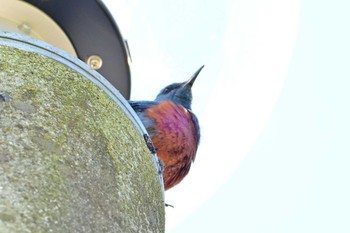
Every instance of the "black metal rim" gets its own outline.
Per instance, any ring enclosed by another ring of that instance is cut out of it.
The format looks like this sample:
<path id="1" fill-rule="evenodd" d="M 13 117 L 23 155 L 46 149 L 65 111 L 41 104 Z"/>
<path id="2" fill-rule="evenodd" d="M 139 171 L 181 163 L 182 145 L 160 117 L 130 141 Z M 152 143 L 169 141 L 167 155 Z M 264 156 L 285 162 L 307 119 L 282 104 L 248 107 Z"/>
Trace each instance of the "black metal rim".
<path id="1" fill-rule="evenodd" d="M 103 61 L 103 66 L 97 71 L 101 74 L 113 85 L 117 88 L 126 99 L 130 99 L 131 77 L 130 67 L 128 63 L 129 53 L 126 43 L 114 19 L 102 1 L 90 0 L 53 0 L 49 1 L 45 0 L 25 0 L 45 13 L 55 21 L 59 25 L 69 38 L 80 60 L 86 61 L 89 56 L 93 55 L 97 55 L 101 57 Z"/>

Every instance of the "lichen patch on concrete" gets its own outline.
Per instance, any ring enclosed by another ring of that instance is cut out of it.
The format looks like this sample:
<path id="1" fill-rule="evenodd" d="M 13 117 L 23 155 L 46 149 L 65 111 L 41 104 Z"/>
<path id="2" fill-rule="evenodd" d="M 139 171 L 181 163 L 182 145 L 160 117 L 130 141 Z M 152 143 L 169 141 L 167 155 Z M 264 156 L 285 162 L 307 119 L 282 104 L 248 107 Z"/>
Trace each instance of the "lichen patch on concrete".
<path id="1" fill-rule="evenodd" d="M 120 107 L 100 88 L 73 69 L 45 56 L 0 44 L 0 197 L 0 232 L 164 232 L 164 206 L 161 188 L 156 168 L 141 135 Z"/>

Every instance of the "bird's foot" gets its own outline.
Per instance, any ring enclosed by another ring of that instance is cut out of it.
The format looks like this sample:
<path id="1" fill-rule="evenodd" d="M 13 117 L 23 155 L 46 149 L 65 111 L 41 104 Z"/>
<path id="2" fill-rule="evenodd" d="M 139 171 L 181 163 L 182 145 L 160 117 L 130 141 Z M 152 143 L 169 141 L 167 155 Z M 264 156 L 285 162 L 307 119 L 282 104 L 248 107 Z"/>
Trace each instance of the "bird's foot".
<path id="1" fill-rule="evenodd" d="M 163 174 L 164 170 L 165 170 L 165 166 L 164 162 L 160 159 L 158 157 L 158 161 L 159 167 L 160 168 L 158 172 L 159 172 L 159 175 Z"/>
<path id="2" fill-rule="evenodd" d="M 170 207 L 174 208 L 174 206 L 169 204 L 165 203 L 165 207 Z"/>
<path id="3" fill-rule="evenodd" d="M 149 135 L 148 134 L 144 134 L 143 136 L 145 141 L 148 148 L 152 154 L 156 154 L 156 150 L 157 151 L 153 144 L 151 139 Z"/>
<path id="4" fill-rule="evenodd" d="M 143 136 L 145 141 L 148 148 L 152 154 L 156 154 L 157 149 L 154 146 L 149 135 L 148 134 L 144 134 Z M 159 175 L 163 174 L 165 167 L 165 165 L 163 161 L 158 158 L 158 162 L 159 168 L 158 173 Z"/>

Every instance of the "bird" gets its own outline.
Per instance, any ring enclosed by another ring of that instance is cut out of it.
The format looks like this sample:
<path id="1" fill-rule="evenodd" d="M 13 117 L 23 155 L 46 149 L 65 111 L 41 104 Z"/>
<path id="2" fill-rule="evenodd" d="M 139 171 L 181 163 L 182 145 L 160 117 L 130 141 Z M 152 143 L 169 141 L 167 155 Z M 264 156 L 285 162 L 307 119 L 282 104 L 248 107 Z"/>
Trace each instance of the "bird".
<path id="1" fill-rule="evenodd" d="M 136 113 L 145 127 L 155 148 L 158 157 L 163 163 L 163 177 L 164 189 L 167 190 L 180 183 L 188 173 L 192 164 L 195 159 L 200 140 L 200 128 L 198 120 L 195 114 L 191 111 L 192 97 L 192 87 L 198 75 L 205 65 L 202 65 L 187 81 L 183 82 L 170 84 L 162 89 L 153 101 L 144 100 L 140 101 L 128 100 L 129 103 Z"/>

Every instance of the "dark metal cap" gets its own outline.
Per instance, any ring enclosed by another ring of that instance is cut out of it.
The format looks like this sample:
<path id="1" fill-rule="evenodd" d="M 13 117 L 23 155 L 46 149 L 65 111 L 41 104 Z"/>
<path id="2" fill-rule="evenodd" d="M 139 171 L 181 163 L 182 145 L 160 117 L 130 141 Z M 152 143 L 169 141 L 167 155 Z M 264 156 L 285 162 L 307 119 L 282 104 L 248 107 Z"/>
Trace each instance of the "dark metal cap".
<path id="1" fill-rule="evenodd" d="M 94 68 L 101 74 L 114 86 L 115 86 L 126 99 L 130 98 L 131 79 L 130 68 L 128 62 L 130 59 L 127 43 L 123 38 L 112 16 L 102 1 L 90 0 L 53 0 L 49 1 L 45 0 L 25 0 L 29 3 L 40 9 L 53 19 L 62 29 L 70 39 L 80 60 L 87 62 L 88 60 L 94 62 L 89 65 Z"/>

